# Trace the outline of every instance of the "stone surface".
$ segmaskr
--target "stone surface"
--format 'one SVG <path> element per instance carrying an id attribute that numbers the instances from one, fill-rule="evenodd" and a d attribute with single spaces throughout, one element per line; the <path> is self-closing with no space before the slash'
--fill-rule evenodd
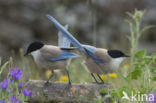
<path id="1" fill-rule="evenodd" d="M 96 84 L 73 84 L 72 87 L 73 88 L 67 89 L 67 83 L 51 83 L 47 86 L 44 85 L 45 81 L 34 80 L 30 80 L 24 85 L 30 90 L 32 90 L 32 97 L 28 100 L 32 103 L 41 103 L 41 101 L 45 103 L 46 102 L 51 103 L 52 101 L 56 103 L 56 102 L 67 103 L 85 103 L 89 103 L 94 101 L 94 99 L 98 98 L 100 96 L 99 91 L 104 88 L 111 88 L 109 85 L 105 84 L 98 85 Z"/>

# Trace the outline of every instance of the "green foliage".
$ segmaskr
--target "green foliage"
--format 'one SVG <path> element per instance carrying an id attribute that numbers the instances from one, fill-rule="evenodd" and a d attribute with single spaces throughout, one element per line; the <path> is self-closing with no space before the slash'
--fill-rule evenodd
<path id="1" fill-rule="evenodd" d="M 146 55 L 146 51 L 145 50 L 141 50 L 135 53 L 135 57 L 140 58 L 144 57 Z"/>
<path id="2" fill-rule="evenodd" d="M 141 11 L 135 10 L 134 14 L 130 13 L 127 13 L 131 19 L 126 20 L 128 23 L 130 27 L 130 30 L 131 34 L 128 38 L 130 42 L 131 46 L 130 53 L 131 54 L 130 61 L 130 68 L 124 76 L 122 73 L 119 74 L 122 79 L 125 80 L 126 83 L 123 82 L 124 86 L 121 86 L 114 89 L 109 90 L 109 91 L 106 89 L 101 90 L 100 93 L 106 93 L 107 91 L 107 95 L 103 98 L 107 97 L 111 97 L 112 101 L 119 101 L 119 103 L 126 103 L 129 101 L 125 101 L 121 100 L 122 96 L 123 96 L 123 92 L 126 92 L 129 97 L 131 97 L 132 90 L 134 94 L 138 92 L 141 94 L 148 94 L 153 92 L 156 91 L 156 88 L 153 87 L 156 87 L 152 84 L 156 82 L 156 67 L 153 66 L 156 64 L 156 53 L 154 53 L 151 55 L 147 55 L 146 50 L 138 50 L 138 47 L 139 39 L 145 31 L 154 26 L 146 26 L 142 28 L 141 27 L 141 21 L 145 11 Z"/>
<path id="3" fill-rule="evenodd" d="M 104 95 L 108 93 L 109 89 L 108 88 L 104 88 L 102 89 L 98 92 L 102 95 Z"/>
<path id="4" fill-rule="evenodd" d="M 2 65 L 1 64 L 1 56 L 0 59 L 0 77 L 2 73 L 4 69 L 5 69 L 9 62 L 8 61 L 6 62 Z"/>
<path id="5" fill-rule="evenodd" d="M 131 60 L 130 62 L 132 68 L 133 64 L 135 61 L 134 62 L 135 55 L 137 51 L 138 44 L 140 36 L 142 36 L 143 33 L 149 29 L 153 27 L 154 26 L 149 25 L 151 26 L 146 26 L 142 28 L 141 29 L 141 24 L 142 16 L 143 16 L 145 11 L 141 11 L 135 10 L 135 13 L 133 14 L 131 13 L 127 13 L 130 17 L 132 20 L 133 21 L 129 20 L 126 20 L 128 23 L 130 27 L 130 30 L 131 34 L 132 35 L 128 36 L 128 38 L 131 44 L 131 52 L 130 50 L 131 56 Z M 142 54 L 138 53 L 137 52 L 137 56 L 138 54 L 140 55 Z"/>

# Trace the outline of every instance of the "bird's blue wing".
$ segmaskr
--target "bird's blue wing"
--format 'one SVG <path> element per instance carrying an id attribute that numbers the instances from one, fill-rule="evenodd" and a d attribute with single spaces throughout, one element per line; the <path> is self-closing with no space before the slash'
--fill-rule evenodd
<path id="1" fill-rule="evenodd" d="M 101 64 L 102 62 L 98 59 L 94 53 L 96 48 L 92 46 L 88 45 L 83 45 L 83 46 L 87 52 L 89 56 L 90 55 L 96 63 Z"/>
<path id="2" fill-rule="evenodd" d="M 72 58 L 81 57 L 75 53 L 73 53 L 67 50 L 62 50 L 61 55 L 58 57 L 53 58 L 49 58 L 50 61 L 56 61 L 68 59 Z"/>
<path id="3" fill-rule="evenodd" d="M 61 31 L 64 36 L 75 46 L 79 48 L 81 51 L 85 53 L 86 51 L 85 50 L 79 42 L 80 41 L 78 41 L 71 35 L 72 34 L 68 32 L 56 19 L 49 15 L 46 16 L 50 19 L 51 23 L 52 21 L 53 23 L 59 31 Z"/>
<path id="4" fill-rule="evenodd" d="M 66 48 L 70 47 L 71 42 L 63 35 L 61 31 L 59 31 L 58 36 L 58 46 L 62 48 Z M 65 29 L 68 30 L 68 25 L 65 25 Z"/>
<path id="5" fill-rule="evenodd" d="M 82 43 L 78 43 L 80 42 L 76 40 L 72 35 L 72 34 L 67 31 L 56 19 L 49 15 L 46 16 L 51 20 L 49 21 L 53 22 L 57 29 L 62 32 L 62 33 L 72 44 L 78 48 L 84 53 L 86 54 L 86 53 L 90 55 L 92 57 L 96 63 L 101 64 L 101 62 L 96 56 L 94 53 L 95 47 L 83 45 L 80 44 Z"/>

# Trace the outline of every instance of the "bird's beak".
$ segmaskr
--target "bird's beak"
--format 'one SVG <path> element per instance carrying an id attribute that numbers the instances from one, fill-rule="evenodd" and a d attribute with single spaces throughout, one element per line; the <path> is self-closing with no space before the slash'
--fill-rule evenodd
<path id="1" fill-rule="evenodd" d="M 124 57 L 131 57 L 129 55 L 125 54 Z"/>

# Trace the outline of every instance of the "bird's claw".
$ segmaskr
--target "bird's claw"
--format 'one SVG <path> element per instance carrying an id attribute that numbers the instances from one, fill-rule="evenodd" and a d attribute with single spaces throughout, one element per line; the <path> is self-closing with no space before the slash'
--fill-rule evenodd
<path id="1" fill-rule="evenodd" d="M 99 82 L 99 84 L 106 84 L 103 82 Z"/>
<path id="2" fill-rule="evenodd" d="M 65 88 L 65 90 L 70 90 L 72 87 L 71 83 L 70 85 L 69 83 Z"/>
<path id="3" fill-rule="evenodd" d="M 45 85 L 46 87 L 49 85 L 49 81 L 47 81 L 44 83 L 44 87 Z"/>
<path id="4" fill-rule="evenodd" d="M 101 84 L 101 85 L 106 83 L 102 82 L 93 82 L 93 84 Z"/>

